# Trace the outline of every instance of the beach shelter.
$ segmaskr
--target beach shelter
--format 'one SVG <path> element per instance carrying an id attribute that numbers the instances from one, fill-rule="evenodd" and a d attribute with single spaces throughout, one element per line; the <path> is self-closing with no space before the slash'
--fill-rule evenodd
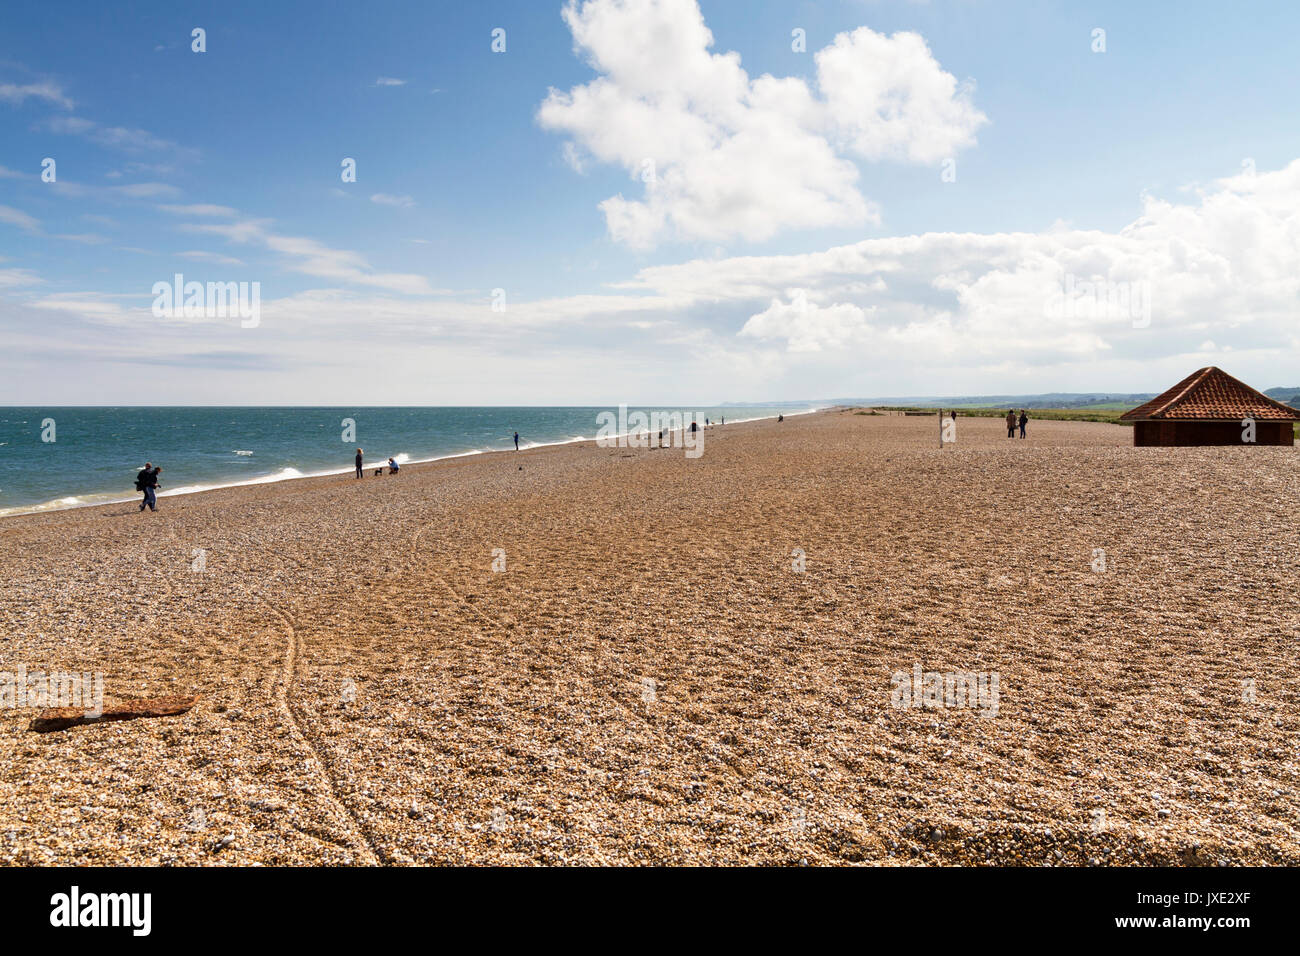
<path id="1" fill-rule="evenodd" d="M 1200 369 L 1155 398 L 1121 416 L 1121 420 L 1134 423 L 1134 446 L 1188 446 L 1249 444 L 1250 427 L 1253 422 L 1254 445 L 1294 445 L 1293 422 L 1300 421 L 1300 411 L 1266 396 L 1214 366 Z"/>

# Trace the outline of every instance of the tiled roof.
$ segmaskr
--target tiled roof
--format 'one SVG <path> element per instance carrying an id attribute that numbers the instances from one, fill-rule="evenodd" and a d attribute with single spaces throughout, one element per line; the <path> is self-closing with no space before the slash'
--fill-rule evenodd
<path id="1" fill-rule="evenodd" d="M 1170 421 L 1225 420 L 1239 421 L 1246 418 L 1269 421 L 1300 420 L 1300 411 L 1270 398 L 1215 367 L 1206 367 L 1197 371 L 1157 397 L 1121 416 L 1122 420 L 1166 420 Z"/>

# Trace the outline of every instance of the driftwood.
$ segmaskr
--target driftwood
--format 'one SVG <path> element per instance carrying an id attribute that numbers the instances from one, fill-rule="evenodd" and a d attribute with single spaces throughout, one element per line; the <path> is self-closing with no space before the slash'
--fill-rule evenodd
<path id="1" fill-rule="evenodd" d="M 174 716 L 186 713 L 198 702 L 200 696 L 174 696 L 133 700 L 110 706 L 105 706 L 100 714 L 87 713 L 86 709 L 81 707 L 60 707 L 44 709 L 32 719 L 29 730 L 42 733 L 62 730 L 79 725 L 141 718 Z"/>

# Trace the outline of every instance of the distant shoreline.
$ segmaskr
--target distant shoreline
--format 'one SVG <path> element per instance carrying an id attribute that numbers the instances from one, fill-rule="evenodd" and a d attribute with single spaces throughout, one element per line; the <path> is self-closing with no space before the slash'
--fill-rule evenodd
<path id="1" fill-rule="evenodd" d="M 285 469 L 249 479 L 200 485 L 185 485 L 178 489 L 160 491 L 158 500 L 172 499 L 226 489 L 275 484 L 307 479 L 321 479 L 350 474 L 355 470 L 353 466 L 304 473 L 284 474 Z M 58 513 L 140 501 L 140 492 L 120 494 L 101 493 L 111 495 L 97 500 L 71 500 L 86 497 L 98 497 L 97 493 L 69 496 L 29 506 L 18 506 L 12 509 L 0 509 L 0 520 Z M 424 458 L 400 460 L 399 464 L 403 467 L 500 454 L 513 454 L 515 449 L 491 449 L 460 452 Z M 519 452 L 587 443 L 595 444 L 596 438 L 579 437 L 571 439 L 520 444 Z M 779 413 L 791 417 L 835 410 L 845 406 L 827 406 Z M 730 426 L 776 419 L 777 415 L 765 415 L 752 418 L 734 419 Z M 271 406 L 152 406 L 159 408 L 221 407 L 258 409 Z M 365 469 L 378 468 L 383 458 L 364 464 Z M 337 406 L 281 406 L 285 408 L 333 408 Z M 479 406 L 426 406 L 431 408 L 438 407 L 467 408 Z M 723 427 L 715 422 L 710 428 Z M 417 406 L 384 406 L 403 408 Z M 542 408 L 567 406 L 534 406 Z M 59 406 L 43 406 L 51 410 Z M 511 408 L 517 406 L 494 406 L 502 408 Z M 568 406 L 582 409 L 589 406 Z M 89 406 L 62 406 L 67 407 L 93 407 Z M 102 406 L 114 408 L 127 406 Z"/>

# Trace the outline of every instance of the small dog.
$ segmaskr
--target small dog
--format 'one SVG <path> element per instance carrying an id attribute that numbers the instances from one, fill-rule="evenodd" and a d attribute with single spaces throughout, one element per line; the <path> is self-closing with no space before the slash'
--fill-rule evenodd
<path id="1" fill-rule="evenodd" d="M 373 476 L 381 476 L 383 473 L 383 468 L 374 468 Z"/>

